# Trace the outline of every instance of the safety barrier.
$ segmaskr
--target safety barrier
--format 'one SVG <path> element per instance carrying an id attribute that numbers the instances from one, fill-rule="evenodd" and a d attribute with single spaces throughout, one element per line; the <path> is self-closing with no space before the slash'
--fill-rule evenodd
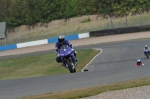
<path id="1" fill-rule="evenodd" d="M 12 49 L 16 49 L 17 47 L 17 45 L 16 44 L 12 44 L 10 45 L 0 46 L 0 51 L 8 50 Z"/>
<path id="2" fill-rule="evenodd" d="M 122 28 L 108 29 L 104 30 L 92 31 L 85 33 L 77 34 L 67 35 L 66 38 L 68 40 L 74 40 L 86 38 L 90 37 L 94 37 L 108 35 L 121 34 L 126 33 L 130 33 L 145 31 L 150 31 L 150 25 L 142 25 L 144 26 L 140 26 L 128 27 Z M 47 39 L 34 41 L 21 43 L 8 45 L 2 46 L 0 46 L 0 51 L 9 50 L 20 48 L 35 46 L 44 44 L 48 44 L 57 42 L 57 37 L 53 38 L 49 38 Z"/>
<path id="3" fill-rule="evenodd" d="M 56 37 L 54 38 L 49 38 L 47 39 L 34 41 L 21 43 L 15 44 L 10 45 L 0 46 L 0 51 L 10 50 L 20 48 L 28 47 L 40 45 L 53 43 L 57 42 L 58 38 Z M 64 37 L 68 40 L 76 40 L 90 37 L 89 32 L 85 33 L 79 34 L 68 35 Z"/>
<path id="4" fill-rule="evenodd" d="M 90 31 L 90 37 L 104 36 L 107 35 L 121 34 L 126 33 L 133 33 L 145 31 L 150 31 L 150 25 L 144 25 L 142 26 L 136 26 L 132 27 L 118 28 L 110 29 L 102 30 L 94 31 Z"/>

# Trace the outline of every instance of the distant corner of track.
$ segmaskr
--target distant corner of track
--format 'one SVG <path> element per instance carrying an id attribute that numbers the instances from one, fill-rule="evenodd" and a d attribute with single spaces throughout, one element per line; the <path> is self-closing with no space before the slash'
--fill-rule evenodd
<path id="1" fill-rule="evenodd" d="M 100 48 L 92 48 L 95 50 L 100 50 L 100 52 L 94 57 L 93 58 L 87 65 L 86 63 L 86 66 L 80 71 L 83 72 L 84 72 L 84 69 L 88 68 L 88 66 L 95 58 L 101 54 L 103 50 Z"/>

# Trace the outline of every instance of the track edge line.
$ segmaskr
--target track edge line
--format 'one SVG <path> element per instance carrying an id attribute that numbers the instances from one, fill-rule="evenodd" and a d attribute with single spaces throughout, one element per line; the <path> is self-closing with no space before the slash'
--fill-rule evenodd
<path id="1" fill-rule="evenodd" d="M 95 56 L 94 57 L 91 61 L 87 64 L 86 65 L 81 71 L 82 72 L 84 72 L 84 69 L 87 68 L 90 63 L 98 56 L 102 53 L 102 49 L 100 48 L 93 48 L 96 50 L 100 50 L 100 52 Z"/>

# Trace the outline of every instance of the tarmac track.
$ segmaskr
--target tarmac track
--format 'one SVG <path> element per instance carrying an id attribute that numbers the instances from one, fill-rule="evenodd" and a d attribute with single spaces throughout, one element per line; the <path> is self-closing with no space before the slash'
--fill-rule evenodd
<path id="1" fill-rule="evenodd" d="M 89 68 L 89 72 L 81 72 L 73 74 L 67 74 L 50 76 L 38 77 L 28 78 L 22 79 L 4 80 L 0 80 L 0 99 L 9 99 L 18 98 L 24 96 L 28 96 L 32 95 L 41 94 L 59 91 L 74 89 L 90 87 L 100 85 L 129 80 L 146 77 L 150 77 L 150 71 L 149 73 L 150 67 L 150 59 L 146 59 L 146 58 L 143 53 L 143 49 L 145 45 L 145 44 L 150 45 L 150 40 L 146 39 L 142 39 L 144 40 L 136 40 L 121 42 L 110 43 L 104 44 L 99 44 L 80 47 L 75 48 L 79 50 L 81 49 L 94 48 L 102 48 L 103 52 L 90 63 L 88 67 Z M 134 66 L 137 58 L 139 58 L 143 61 L 145 65 L 143 66 L 137 66 L 139 67 Z M 45 51 L 45 52 L 36 53 L 32 54 L 33 55 L 40 54 L 45 54 L 49 53 L 49 51 Z M 9 58 L 10 57 L 1 57 L 1 59 Z M 10 58 L 16 57 L 16 56 L 11 56 Z M 25 54 L 27 55 L 31 55 L 31 54 Z M 23 56 L 25 55 L 20 55 Z"/>

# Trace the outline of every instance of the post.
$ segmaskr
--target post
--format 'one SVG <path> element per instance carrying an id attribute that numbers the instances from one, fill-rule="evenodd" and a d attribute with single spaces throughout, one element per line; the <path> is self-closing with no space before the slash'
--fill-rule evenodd
<path id="1" fill-rule="evenodd" d="M 106 18 L 107 16 L 107 29 L 109 29 L 109 24 L 108 19 L 109 21 L 109 16 L 107 14 Z"/>
<path id="2" fill-rule="evenodd" d="M 140 13 L 140 25 L 142 25 L 142 19 L 141 10 Z"/>
<path id="3" fill-rule="evenodd" d="M 27 41 L 27 34 L 26 36 L 26 43 Z"/>
<path id="4" fill-rule="evenodd" d="M 5 37 L 5 46 L 7 43 L 7 41 Z"/>
<path id="5" fill-rule="evenodd" d="M 111 16 L 110 17 L 111 28 L 113 29 L 113 24 Z"/>
<path id="6" fill-rule="evenodd" d="M 111 14 L 112 16 L 112 11 L 111 4 L 111 0 L 109 2 L 110 8 L 109 6 L 110 14 L 110 18 L 111 28 L 113 28 L 113 24 Z"/>
<path id="7" fill-rule="evenodd" d="M 126 15 L 126 25 L 128 28 L 128 23 L 127 14 Z"/>
<path id="8" fill-rule="evenodd" d="M 42 40 L 42 33 L 40 33 L 41 37 Z"/>

